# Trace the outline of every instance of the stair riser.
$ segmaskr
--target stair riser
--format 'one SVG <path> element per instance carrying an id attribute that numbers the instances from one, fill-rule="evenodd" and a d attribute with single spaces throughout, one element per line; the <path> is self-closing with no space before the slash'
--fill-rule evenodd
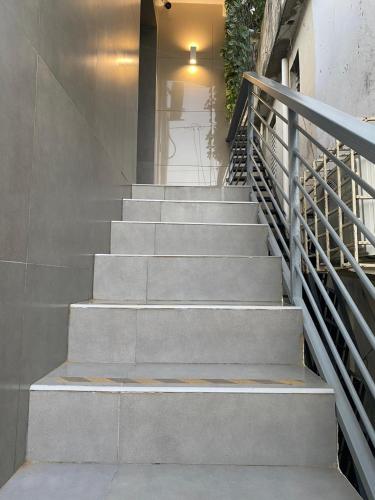
<path id="1" fill-rule="evenodd" d="M 36 461 L 70 462 L 212 464 L 255 465 L 307 465 L 326 466 L 333 465 L 336 460 L 336 436 L 333 394 L 215 394 L 187 393 L 154 394 L 150 393 L 130 394 L 33 391 L 31 395 L 28 449 L 28 459 Z"/>
<path id="2" fill-rule="evenodd" d="M 249 201 L 250 188 L 246 187 L 208 187 L 198 186 L 194 187 L 184 186 L 168 186 L 146 185 L 132 185 L 132 199 L 175 200 L 200 200 L 223 201 Z"/>
<path id="3" fill-rule="evenodd" d="M 259 256 L 268 255 L 267 244 L 268 227 L 261 225 L 253 225 L 233 226 L 201 224 L 196 225 L 113 222 L 111 226 L 111 252 L 115 254 L 180 255 L 238 255 Z"/>
<path id="4" fill-rule="evenodd" d="M 137 360 L 140 363 L 252 363 L 301 365 L 302 361 L 302 321 L 300 311 L 283 309 L 278 310 L 266 309 L 255 310 L 205 309 L 135 309 L 80 307 L 72 307 L 70 314 L 69 343 L 69 360 L 75 362 L 133 363 Z"/>
<path id="5" fill-rule="evenodd" d="M 193 202 L 151 201 L 123 200 L 123 221 L 169 222 L 202 223 L 230 223 L 253 224 L 257 223 L 258 204 L 250 203 L 237 203 Z"/>
<path id="6" fill-rule="evenodd" d="M 137 303 L 210 303 L 280 304 L 282 296 L 281 277 L 281 263 L 279 258 L 273 257 L 153 257 L 143 256 L 139 257 L 110 255 L 97 255 L 95 258 L 93 298 L 98 300 Z"/>

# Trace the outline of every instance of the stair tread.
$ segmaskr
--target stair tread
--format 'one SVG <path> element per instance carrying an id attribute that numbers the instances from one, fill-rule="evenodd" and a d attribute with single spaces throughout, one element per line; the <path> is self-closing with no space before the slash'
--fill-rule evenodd
<path id="1" fill-rule="evenodd" d="M 258 500 L 269 500 L 275 498 L 282 500 L 346 500 L 360 500 L 360 497 L 342 474 L 336 469 L 319 467 L 271 466 L 186 465 L 131 465 L 56 463 L 25 464 L 0 492 L 0 500 L 51 500 L 123 500 L 176 500 L 242 500 L 254 498 Z"/>
<path id="2" fill-rule="evenodd" d="M 78 363 L 66 362 L 32 385 L 30 390 L 82 390 L 87 389 L 114 392 L 125 392 L 145 388 L 145 392 L 165 391 L 167 389 L 183 392 L 192 389 L 204 392 L 209 389 L 219 390 L 223 388 L 235 392 L 309 392 L 330 393 L 334 392 L 322 380 L 305 367 L 289 365 L 223 364 L 146 363 L 118 363 L 114 364 L 106 363 Z"/>

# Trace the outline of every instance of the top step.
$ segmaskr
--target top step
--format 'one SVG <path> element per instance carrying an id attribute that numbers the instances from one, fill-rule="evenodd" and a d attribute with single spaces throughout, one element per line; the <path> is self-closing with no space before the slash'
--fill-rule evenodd
<path id="1" fill-rule="evenodd" d="M 165 200 L 185 200 L 208 201 L 249 201 L 250 191 L 250 187 L 241 187 L 227 186 L 229 187 L 217 186 L 210 187 L 204 186 L 183 186 L 161 185 L 136 184 L 131 186 L 131 195 L 132 199 Z"/>

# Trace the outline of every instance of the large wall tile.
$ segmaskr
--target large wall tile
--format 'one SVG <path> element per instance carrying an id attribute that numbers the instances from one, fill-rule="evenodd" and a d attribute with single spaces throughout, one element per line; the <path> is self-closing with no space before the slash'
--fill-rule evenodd
<path id="1" fill-rule="evenodd" d="M 214 50 L 213 26 L 216 25 L 224 27 L 224 22 L 222 6 L 218 5 L 188 4 L 177 3 L 173 5 L 173 8 L 169 10 L 160 7 L 158 12 L 159 30 L 159 34 L 158 53 L 160 57 L 188 57 L 189 47 L 194 43 L 198 48 L 198 57 L 202 59 L 212 59 Z M 219 36 L 217 35 L 215 49 L 218 43 Z"/>
<path id="2" fill-rule="evenodd" d="M 169 11 L 160 6 L 157 11 L 159 21 L 158 36 L 157 79 L 157 131 L 156 152 L 157 178 L 159 183 L 176 184 L 215 185 L 221 183 L 228 161 L 228 153 L 225 141 L 228 127 L 225 117 L 225 92 L 223 62 L 220 53 L 224 37 L 224 21 L 222 5 L 184 4 L 178 3 Z M 197 65 L 189 65 L 189 48 L 192 44 L 197 46 Z"/>
<path id="3" fill-rule="evenodd" d="M 30 41 L 32 45 L 36 48 L 38 47 L 39 39 L 39 14 L 40 0 L 0 0 L 2 2 L 13 16 L 13 22 L 17 23 L 20 28 L 24 31 L 24 33 Z"/>
<path id="4" fill-rule="evenodd" d="M 157 125 L 159 133 L 159 150 L 158 161 L 159 165 L 169 165 L 174 166 L 178 165 L 197 166 L 210 166 L 211 162 L 211 154 L 209 142 L 207 138 L 210 136 L 212 119 L 211 112 L 207 111 L 185 111 L 157 111 Z"/>
<path id="5" fill-rule="evenodd" d="M 228 165 L 229 155 L 229 148 L 228 144 L 226 140 L 229 125 L 227 120 L 225 111 L 213 110 L 212 113 L 212 133 L 210 146 L 211 146 L 210 154 L 211 162 L 211 166 L 219 167 Z"/>
<path id="6" fill-rule="evenodd" d="M 160 166 L 159 168 L 161 179 L 161 183 L 173 185 L 198 185 L 214 186 L 221 185 L 225 174 L 226 167 L 216 167 L 204 166 L 200 167 L 190 166 Z"/>
<path id="7" fill-rule="evenodd" d="M 105 148 L 110 154 L 115 163 L 128 183 L 135 182 L 137 149 L 138 79 L 138 69 L 140 0 L 131 2 L 124 0 L 117 0 L 113 3 L 118 8 L 113 10 L 100 7 L 100 23 L 98 27 L 98 40 L 96 70 L 95 108 L 94 125 L 100 139 Z M 118 14 L 121 7 L 121 16 Z"/>
<path id="8" fill-rule="evenodd" d="M 22 318 L 25 272 L 25 264 L 19 263 L 12 263 L 0 261 L 0 465 L 0 485 L 14 472 L 15 448 L 17 429 L 17 412 L 19 396 L 19 387 L 21 363 L 20 359 L 22 328 Z"/>
<path id="9" fill-rule="evenodd" d="M 70 265 L 78 259 L 85 265 L 86 256 L 90 249 L 86 247 L 88 227 L 85 223 L 88 214 L 84 213 L 87 192 L 87 184 L 91 184 L 91 166 L 89 134 L 87 123 L 51 73 L 43 61 L 39 59 L 38 68 L 34 150 L 34 155 L 30 201 L 29 254 L 29 261 L 36 264 L 61 265 Z"/>
<path id="10" fill-rule="evenodd" d="M 92 269 L 94 252 L 109 252 L 110 236 L 110 220 L 121 218 L 121 198 L 129 194 L 128 184 L 136 179 L 136 152 L 138 101 L 139 0 L 0 0 L 0 107 L 2 115 L 0 122 L 0 335 L 0 486 L 7 480 L 15 469 L 23 463 L 25 455 L 30 384 L 67 358 L 68 307 L 70 303 L 89 299 L 92 295 Z"/>
<path id="11" fill-rule="evenodd" d="M 25 301 L 25 326 L 22 345 L 22 384 L 31 383 L 58 365 L 65 361 L 67 353 L 67 330 L 69 310 L 68 306 L 72 302 L 89 299 L 92 294 L 92 280 L 91 269 L 84 269 L 69 267 L 43 266 L 29 264 L 27 267 Z"/>
<path id="12" fill-rule="evenodd" d="M 96 20 L 97 12 L 94 0 L 40 0 L 40 52 L 41 56 L 78 107 L 91 123 L 94 111 L 95 74 L 97 42 Z"/>
<path id="13" fill-rule="evenodd" d="M 28 194 L 32 157 L 34 108 L 35 104 L 35 86 L 36 54 L 21 30 L 12 23 L 12 13 L 0 2 L 0 107 L 1 111 L 0 130 L 0 178 L 0 258 L 5 260 L 20 261 L 25 260 L 27 240 Z"/>
<path id="14" fill-rule="evenodd" d="M 158 91 L 157 110 L 164 110 L 201 111 L 199 110 L 209 109 L 212 96 L 212 66 L 210 61 L 201 61 L 198 68 L 194 68 L 187 64 L 182 64 L 180 59 L 170 58 L 158 58 L 158 63 L 157 67 L 158 75 Z"/>

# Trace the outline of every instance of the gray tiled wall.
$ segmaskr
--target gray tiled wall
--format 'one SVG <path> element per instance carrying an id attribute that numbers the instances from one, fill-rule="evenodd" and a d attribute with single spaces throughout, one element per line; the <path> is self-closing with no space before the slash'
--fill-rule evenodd
<path id="1" fill-rule="evenodd" d="M 120 196 L 127 190 L 125 186 L 135 180 L 138 84 L 139 0 L 0 0 L 0 487 L 24 460 L 27 428 L 29 384 L 63 361 L 67 351 L 68 303 L 88 299 L 92 293 L 92 253 L 109 251 L 109 220 L 121 218 Z"/>

